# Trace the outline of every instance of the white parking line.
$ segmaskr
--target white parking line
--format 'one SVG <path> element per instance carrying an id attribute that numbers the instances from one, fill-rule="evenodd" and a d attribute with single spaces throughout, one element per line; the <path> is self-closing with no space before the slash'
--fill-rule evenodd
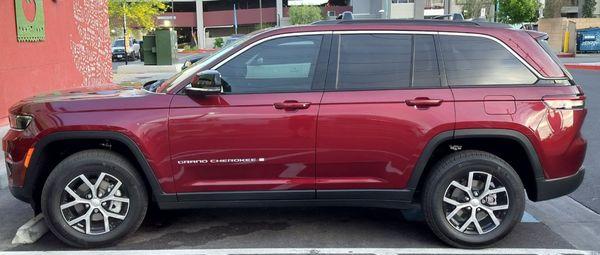
<path id="1" fill-rule="evenodd" d="M 43 251 L 21 252 L 0 252 L 0 255 L 35 254 L 46 255 L 68 255 L 73 254 L 96 255 L 183 255 L 201 254 L 214 255 L 257 255 L 280 254 L 287 254 L 291 255 L 300 254 L 308 254 L 312 255 L 321 254 L 363 254 L 386 255 L 409 254 L 494 254 L 537 254 L 541 255 L 560 254 L 586 254 L 600 254 L 597 252 L 567 249 L 524 249 L 514 248 L 490 249 L 472 250 L 441 248 L 428 248 L 424 249 L 414 248 L 314 248 L 261 248 L 253 249 L 195 249 L 157 250 L 111 250 L 93 251 L 89 250 L 79 251 Z"/>

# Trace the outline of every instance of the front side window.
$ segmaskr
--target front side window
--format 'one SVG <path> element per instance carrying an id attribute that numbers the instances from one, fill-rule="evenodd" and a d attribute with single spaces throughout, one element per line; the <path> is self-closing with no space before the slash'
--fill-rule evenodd
<path id="1" fill-rule="evenodd" d="M 366 90 L 399 89 L 413 87 L 440 87 L 439 71 L 433 36 L 429 35 L 383 34 L 353 34 L 349 35 L 341 35 L 338 52 L 339 56 L 336 86 L 336 90 Z"/>
<path id="2" fill-rule="evenodd" d="M 258 93 L 281 92 L 295 92 L 310 91 L 312 84 L 322 39 L 322 35 L 312 35 L 308 36 L 296 36 L 273 39 L 262 43 L 253 47 L 237 56 L 216 69 L 221 73 L 224 86 L 224 92 L 229 93 Z"/>
<path id="3" fill-rule="evenodd" d="M 441 35 L 440 38 L 448 83 L 451 86 L 468 86 L 491 85 L 528 85 L 533 84 L 537 81 L 537 77 L 512 54 L 500 44 L 492 40 L 487 38 L 468 36 Z"/>

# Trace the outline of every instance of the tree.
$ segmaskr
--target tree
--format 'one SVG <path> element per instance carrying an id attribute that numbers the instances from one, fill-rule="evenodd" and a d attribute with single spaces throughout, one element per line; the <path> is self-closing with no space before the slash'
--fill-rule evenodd
<path id="1" fill-rule="evenodd" d="M 514 24 L 522 23 L 527 22 L 532 22 L 536 21 L 538 12 L 539 4 L 536 0 L 498 0 L 498 20 L 503 23 Z"/>
<path id="2" fill-rule="evenodd" d="M 308 24 L 322 19 L 322 15 L 321 10 L 318 6 L 313 6 L 302 5 L 298 6 L 291 6 L 289 9 L 290 23 L 294 25 L 301 24 Z"/>
<path id="3" fill-rule="evenodd" d="M 463 11 L 463 15 L 466 19 L 470 19 L 479 18 L 481 13 L 482 8 L 488 8 L 488 12 L 491 7 L 493 7 L 493 0 L 465 0 L 467 1 L 463 1 L 462 7 Z"/>
<path id="4" fill-rule="evenodd" d="M 110 19 L 111 27 L 116 28 L 121 28 L 123 25 L 123 16 L 125 13 L 128 28 L 142 28 L 148 30 L 155 28 L 155 17 L 163 13 L 167 9 L 168 5 L 160 0 L 109 0 L 108 5 L 108 10 Z"/>
<path id="5" fill-rule="evenodd" d="M 583 6 L 583 17 L 586 18 L 591 18 L 593 17 L 593 13 L 595 9 L 596 5 L 596 1 L 594 0 L 585 0 Z"/>

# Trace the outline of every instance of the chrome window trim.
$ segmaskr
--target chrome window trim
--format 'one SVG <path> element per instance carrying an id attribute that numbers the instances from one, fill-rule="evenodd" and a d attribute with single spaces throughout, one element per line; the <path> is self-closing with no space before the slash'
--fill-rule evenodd
<path id="1" fill-rule="evenodd" d="M 350 30 L 346 31 L 324 31 L 302 32 L 291 33 L 274 35 L 254 42 L 211 67 L 211 69 L 217 69 L 239 55 L 259 44 L 267 41 L 279 38 L 288 37 L 308 35 L 323 35 L 332 34 L 336 35 L 353 34 L 370 34 L 374 33 L 381 34 L 413 34 L 420 35 L 418 34 L 435 35 L 445 35 L 464 36 L 485 38 L 493 41 L 499 44 L 515 57 L 518 60 L 531 72 L 539 79 L 550 80 L 566 80 L 569 78 L 553 78 L 544 76 L 541 74 L 508 46 L 499 39 L 489 35 L 479 34 L 475 33 L 453 32 L 423 31 L 415 31 L 405 30 L 401 31 L 389 30 Z"/>
<path id="2" fill-rule="evenodd" d="M 332 31 L 316 31 L 312 32 L 302 32 L 292 33 L 280 34 L 272 36 L 267 37 L 254 42 L 233 54 L 228 57 L 215 65 L 210 68 L 212 69 L 217 69 L 239 55 L 259 44 L 270 40 L 287 37 L 301 36 L 310 35 L 323 35 L 332 34 Z"/>

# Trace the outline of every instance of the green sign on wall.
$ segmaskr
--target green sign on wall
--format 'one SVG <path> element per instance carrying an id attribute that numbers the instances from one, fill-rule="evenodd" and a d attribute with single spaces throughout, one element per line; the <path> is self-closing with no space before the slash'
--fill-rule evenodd
<path id="1" fill-rule="evenodd" d="M 45 22 L 43 4 L 43 0 L 14 0 L 15 4 L 15 11 L 17 31 L 17 40 L 20 42 L 26 42 L 43 41 L 45 38 Z M 24 11 L 23 2 L 26 1 L 26 4 L 35 4 L 35 15 L 32 21 L 27 18 Z"/>

